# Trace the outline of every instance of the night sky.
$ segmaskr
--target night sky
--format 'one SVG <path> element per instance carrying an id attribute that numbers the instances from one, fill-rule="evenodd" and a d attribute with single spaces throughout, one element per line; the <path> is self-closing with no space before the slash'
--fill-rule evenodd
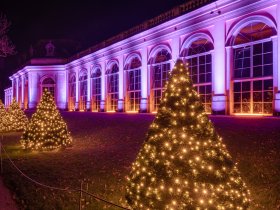
<path id="1" fill-rule="evenodd" d="M 29 1 L 6 0 L 1 1 L 0 12 L 6 15 L 12 24 L 8 35 L 16 46 L 18 52 L 24 52 L 28 50 L 31 44 L 43 39 L 70 39 L 80 43 L 81 49 L 85 49 L 108 38 L 132 27 L 171 9 L 176 6 L 186 2 L 188 0 L 145 0 L 139 1 L 129 0 L 113 0 L 109 1 L 103 0 L 84 0 L 68 1 L 64 0 L 48 1 Z M 11 85 L 7 77 L 14 73 L 16 68 L 15 55 L 7 59 L 0 59 L 0 97 L 3 98 L 4 94 L 3 90 Z"/>

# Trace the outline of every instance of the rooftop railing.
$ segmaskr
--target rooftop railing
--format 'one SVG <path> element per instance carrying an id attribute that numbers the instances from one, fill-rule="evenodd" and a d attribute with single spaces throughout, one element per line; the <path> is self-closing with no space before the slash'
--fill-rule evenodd
<path id="1" fill-rule="evenodd" d="M 87 49 L 76 54 L 68 59 L 68 62 L 70 62 L 94 52 L 111 45 L 117 42 L 125 39 L 132 36 L 149 29 L 165 22 L 170 20 L 187 13 L 197 9 L 198 8 L 206 5 L 213 2 L 218 1 L 216 0 L 191 0 L 170 10 L 144 22 L 138 25 L 118 34 L 106 40 Z"/>

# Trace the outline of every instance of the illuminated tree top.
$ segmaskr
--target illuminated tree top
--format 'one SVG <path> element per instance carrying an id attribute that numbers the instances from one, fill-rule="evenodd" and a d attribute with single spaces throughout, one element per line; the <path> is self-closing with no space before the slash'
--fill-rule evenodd
<path id="1" fill-rule="evenodd" d="M 154 121 L 150 126 L 147 137 L 135 161 L 132 166 L 132 170 L 128 179 L 127 196 L 127 200 L 130 206 L 134 209 L 203 209 L 246 209 L 249 204 L 248 192 L 231 157 L 204 111 L 203 105 L 200 101 L 199 96 L 194 89 L 187 70 L 182 61 L 178 61 L 171 73 L 169 81 L 158 112 Z"/>

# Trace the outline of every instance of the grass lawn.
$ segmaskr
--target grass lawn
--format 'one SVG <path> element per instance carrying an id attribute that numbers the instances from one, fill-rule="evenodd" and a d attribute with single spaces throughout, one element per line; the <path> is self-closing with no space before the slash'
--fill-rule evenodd
<path id="1" fill-rule="evenodd" d="M 82 180 L 86 189 L 87 186 L 90 192 L 115 203 L 124 205 L 125 177 L 129 172 L 130 165 L 135 158 L 144 140 L 149 124 L 153 121 L 154 115 L 146 114 L 136 114 L 63 112 L 62 115 L 67 122 L 74 141 L 74 146 L 63 151 L 53 152 L 23 152 L 19 145 L 20 133 L 13 133 L 4 135 L 3 144 L 17 166 L 25 173 L 34 179 L 45 184 L 63 188 L 68 187 L 79 188 Z M 219 134 L 223 137 L 224 141 L 234 160 L 238 162 L 241 174 L 251 191 L 253 202 L 250 209 L 280 209 L 280 119 L 272 118 L 211 117 Z M 3 178 L 5 183 L 14 194 L 20 208 L 33 209 L 79 209 L 79 193 L 45 189 L 30 182 L 19 174 L 4 157 L 4 169 Z M 84 196 L 83 204 L 85 209 L 118 209 L 88 197 Z"/>

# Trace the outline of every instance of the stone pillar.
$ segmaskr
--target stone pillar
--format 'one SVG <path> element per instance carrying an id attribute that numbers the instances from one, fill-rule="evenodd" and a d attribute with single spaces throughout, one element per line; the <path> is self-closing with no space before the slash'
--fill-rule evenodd
<path id="1" fill-rule="evenodd" d="M 21 77 L 21 85 L 22 89 L 21 87 L 21 91 L 20 95 L 21 93 L 21 99 L 20 106 L 23 110 L 24 108 L 24 104 L 25 94 L 24 96 L 25 92 L 25 78 L 23 74 Z"/>
<path id="2" fill-rule="evenodd" d="M 68 81 L 66 79 L 66 72 L 58 72 L 56 76 L 56 91 L 55 89 L 56 95 L 56 102 L 59 109 L 65 110 L 67 107 L 67 83 Z"/>
<path id="3" fill-rule="evenodd" d="M 37 105 L 39 98 L 40 88 L 39 84 L 38 77 L 37 73 L 31 72 L 29 72 L 28 75 L 28 93 L 29 91 L 28 100 L 28 108 L 31 109 L 35 109 Z"/>
<path id="4" fill-rule="evenodd" d="M 86 110 L 89 111 L 91 110 L 91 79 L 90 75 L 91 69 L 89 65 L 87 68 L 87 76 L 88 74 L 87 79 L 87 99 L 86 106 Z"/>
<path id="5" fill-rule="evenodd" d="M 118 61 L 119 59 L 119 90 L 118 107 L 118 112 L 123 112 L 124 110 L 124 60 L 123 55 L 120 55 Z"/>
<path id="6" fill-rule="evenodd" d="M 14 88 L 15 84 L 14 79 L 10 80 L 12 81 L 12 90 L 11 95 L 13 99 L 15 93 L 14 92 Z"/>
<path id="7" fill-rule="evenodd" d="M 100 63 L 101 69 L 101 97 L 100 108 L 100 112 L 105 112 L 106 110 L 106 82 L 105 78 L 106 80 L 105 71 L 106 73 L 105 62 L 107 61 L 103 61 Z"/>
<path id="8" fill-rule="evenodd" d="M 212 56 L 212 61 L 214 65 L 214 67 L 212 70 L 213 77 L 212 75 L 213 81 L 212 81 L 214 96 L 213 94 L 212 101 L 212 113 L 215 114 L 225 114 L 226 112 L 226 91 L 225 93 L 226 87 L 226 74 L 225 66 L 226 68 L 225 57 L 225 24 L 223 20 L 220 20 L 216 22 L 215 27 L 213 32 L 214 42 L 214 56 Z"/>
<path id="9" fill-rule="evenodd" d="M 173 69 L 173 67 L 174 67 L 177 60 L 180 56 L 179 57 L 180 51 L 180 41 L 179 37 L 174 37 L 172 40 L 172 56 L 171 69 Z"/>
<path id="10" fill-rule="evenodd" d="M 231 96 L 231 81 L 233 69 L 233 50 L 231 46 L 227 46 L 229 47 L 226 47 L 226 95 L 228 96 L 227 98 L 227 102 L 226 106 L 227 114 L 231 114 L 231 113 L 233 109 L 233 98 Z"/>
<path id="11" fill-rule="evenodd" d="M 66 106 L 66 110 L 69 110 L 69 74 L 68 69 L 65 69 L 65 87 L 66 85 L 65 94 L 65 98 L 66 96 L 65 100 Z"/>
<path id="12" fill-rule="evenodd" d="M 274 105 L 274 115 L 280 116 L 280 26 L 279 28 L 280 20 L 280 1 L 278 0 L 276 15 L 276 20 L 278 27 L 277 32 L 278 36 L 272 37 L 273 47 L 273 79 L 274 83 L 273 85 L 275 88 Z"/>
<path id="13" fill-rule="evenodd" d="M 79 100 L 80 95 L 79 90 L 79 74 L 78 70 L 75 70 L 76 76 L 76 94 L 75 101 L 76 99 L 75 104 L 75 110 L 78 111 L 79 109 L 79 102 L 80 98 Z"/>
<path id="14" fill-rule="evenodd" d="M 274 115 L 280 116 L 280 77 L 280 68 L 278 64 L 279 64 L 278 57 L 279 57 L 278 48 L 278 36 L 274 36 L 273 38 L 272 36 L 273 50 L 273 87 L 275 87 L 274 107 Z"/>
<path id="15" fill-rule="evenodd" d="M 22 94 L 20 93 L 19 92 L 19 79 L 21 78 L 17 77 L 16 80 L 16 100 L 19 104 L 20 103 L 19 100 L 19 94 Z"/>
<path id="16" fill-rule="evenodd" d="M 141 71 L 141 95 L 140 108 L 140 112 L 143 113 L 147 112 L 148 108 L 148 60 L 147 62 L 148 57 L 147 53 L 147 49 L 145 46 L 141 51 L 142 62 Z"/>

